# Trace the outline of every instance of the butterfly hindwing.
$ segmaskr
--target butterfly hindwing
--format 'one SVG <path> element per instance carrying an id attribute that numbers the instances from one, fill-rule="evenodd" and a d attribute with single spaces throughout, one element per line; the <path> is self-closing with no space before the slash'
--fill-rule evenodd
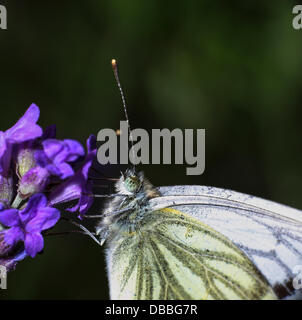
<path id="1" fill-rule="evenodd" d="M 151 212 L 146 213 L 135 233 L 124 233 L 116 242 L 112 242 L 107 252 L 107 259 L 111 292 L 111 299 L 275 299 L 275 296 L 266 280 L 246 255 L 224 236 L 196 219 L 178 210 L 168 208 Z"/>

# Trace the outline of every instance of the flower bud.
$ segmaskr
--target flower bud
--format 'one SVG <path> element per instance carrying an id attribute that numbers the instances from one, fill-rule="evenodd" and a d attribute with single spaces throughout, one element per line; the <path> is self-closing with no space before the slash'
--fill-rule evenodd
<path id="1" fill-rule="evenodd" d="M 36 193 L 38 193 L 44 191 L 44 189 L 47 183 L 49 175 L 48 171 L 44 168 L 38 166 L 31 169 L 23 175 L 20 181 L 19 182 L 18 192 L 23 200 L 24 199 L 25 199 Z"/>
<path id="2" fill-rule="evenodd" d="M 13 178 L 9 176 L 10 177 L 5 177 L 1 175 L 0 176 L 0 202 L 2 202 L 5 206 L 9 206 L 9 205 L 11 202 L 13 195 Z"/>
<path id="3" fill-rule="evenodd" d="M 19 176 L 19 177 L 23 177 L 29 170 L 36 166 L 36 162 L 34 154 L 34 150 L 29 148 L 24 148 L 18 151 L 17 160 L 17 172 Z"/>

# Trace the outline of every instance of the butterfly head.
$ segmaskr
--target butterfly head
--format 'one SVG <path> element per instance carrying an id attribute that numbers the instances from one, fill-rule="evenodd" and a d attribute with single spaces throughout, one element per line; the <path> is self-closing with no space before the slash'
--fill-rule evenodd
<path id="1" fill-rule="evenodd" d="M 134 193 L 138 191 L 141 185 L 141 182 L 138 176 L 134 175 L 131 175 L 127 177 L 126 178 L 124 181 L 124 185 L 126 189 L 127 190 L 131 193 Z"/>
<path id="2" fill-rule="evenodd" d="M 116 186 L 117 192 L 130 195 L 134 195 L 140 191 L 143 183 L 144 182 L 144 178 L 142 173 L 137 174 L 133 169 L 129 169 L 123 174 L 117 183 Z"/>

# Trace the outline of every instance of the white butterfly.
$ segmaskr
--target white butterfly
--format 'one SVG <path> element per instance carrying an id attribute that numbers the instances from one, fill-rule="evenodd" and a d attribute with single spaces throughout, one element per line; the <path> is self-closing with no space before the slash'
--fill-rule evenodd
<path id="1" fill-rule="evenodd" d="M 96 229 L 102 244 L 106 241 L 107 248 L 106 253 L 110 292 L 111 299 L 258 299 L 301 298 L 300 286 L 302 278 L 302 274 L 295 275 L 302 268 L 302 212 L 298 210 L 276 203 L 233 191 L 203 186 L 177 186 L 154 188 L 144 177 L 142 173 L 136 173 L 134 169 L 126 171 L 116 184 L 117 194 L 107 205 L 103 213 L 103 217 Z M 118 77 L 116 60 L 112 60 L 113 71 L 121 94 L 126 118 L 129 123 L 124 96 Z"/>
<path id="2" fill-rule="evenodd" d="M 109 279 L 110 295 L 111 299 L 271 299 L 291 297 L 299 298 L 300 290 L 293 289 L 293 281 L 296 276 L 295 268 L 302 265 L 302 212 L 280 204 L 237 192 L 217 188 L 201 186 L 177 186 L 154 188 L 144 177 L 142 173 L 137 174 L 132 170 L 128 170 L 116 184 L 117 196 L 109 202 L 104 212 L 104 217 L 96 229 L 102 241 L 107 243 L 107 266 Z"/>

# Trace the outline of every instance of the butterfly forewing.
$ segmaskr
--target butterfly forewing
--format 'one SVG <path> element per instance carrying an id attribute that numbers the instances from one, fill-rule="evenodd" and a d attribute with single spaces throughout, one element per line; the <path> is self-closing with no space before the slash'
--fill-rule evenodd
<path id="1" fill-rule="evenodd" d="M 298 210 L 276 203 L 247 195 L 228 190 L 209 187 L 187 186 L 176 186 L 160 188 L 163 197 L 150 200 L 154 208 L 172 207 L 188 214 L 221 233 L 230 240 L 242 251 L 247 255 L 274 288 L 284 287 L 285 291 L 278 293 L 279 297 L 286 296 L 293 290 L 292 281 L 295 276 L 293 271 L 296 265 L 302 265 L 302 212 Z"/>

